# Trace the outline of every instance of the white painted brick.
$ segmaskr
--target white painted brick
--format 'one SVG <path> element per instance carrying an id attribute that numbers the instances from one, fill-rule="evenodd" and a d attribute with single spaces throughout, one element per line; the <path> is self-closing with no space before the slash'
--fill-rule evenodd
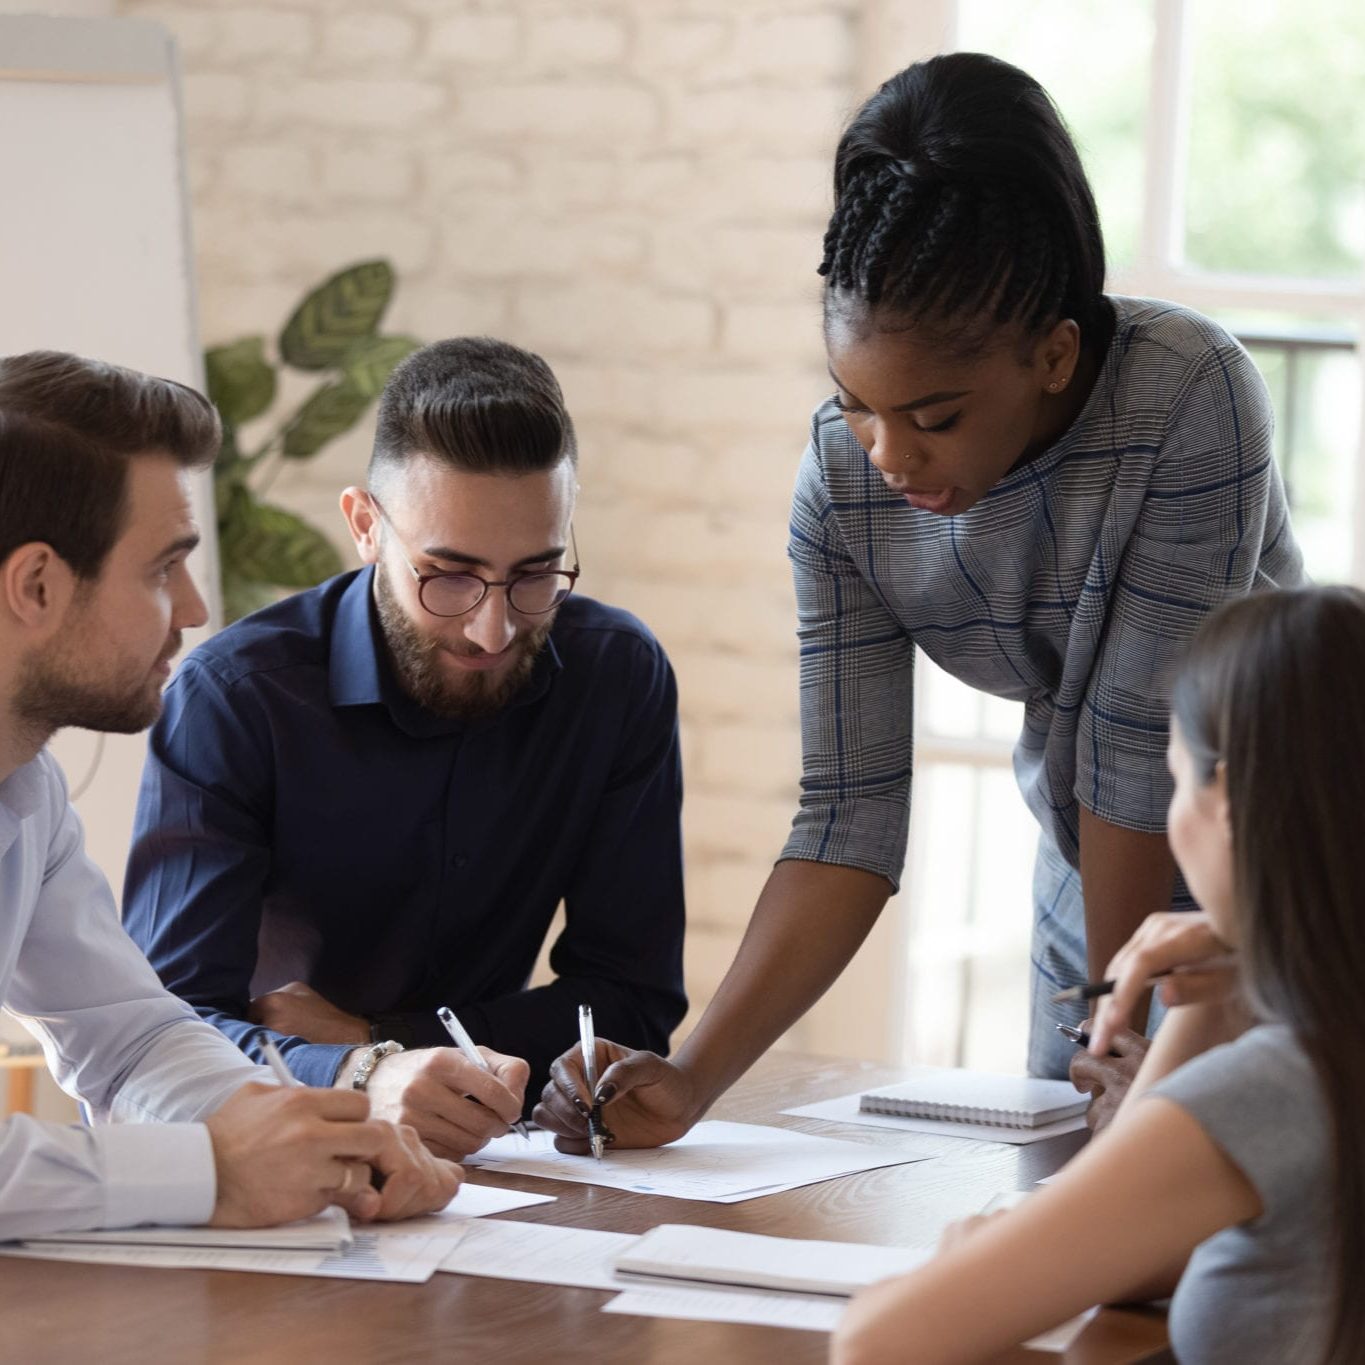
<path id="1" fill-rule="evenodd" d="M 741 927 L 747 924 L 770 869 L 747 857 L 711 861 L 695 867 L 689 867 L 686 886 L 689 909 L 689 924 L 694 916 L 699 924 L 719 928 L 727 926 Z"/>
<path id="2" fill-rule="evenodd" d="M 624 56 L 627 45 L 627 28 L 620 19 L 604 14 L 564 14 L 541 17 L 531 12 L 527 20 L 527 64 L 534 72 L 563 71 L 576 72 L 584 68 L 618 63 Z"/>
<path id="3" fill-rule="evenodd" d="M 438 18 L 432 23 L 424 49 L 427 58 L 470 66 L 505 66 L 515 58 L 520 44 L 519 24 L 515 15 L 472 12 Z M 449 3 L 431 6 L 439 13 L 450 9 Z"/>
<path id="4" fill-rule="evenodd" d="M 200 135 L 201 127 L 241 123 L 247 115 L 250 97 L 250 83 L 240 75 L 209 71 L 187 71 L 182 82 L 186 119 L 192 139 Z"/>
<path id="5" fill-rule="evenodd" d="M 252 335 L 265 335 L 272 348 L 276 336 L 303 295 L 308 284 L 316 281 L 260 280 L 248 284 L 224 281 L 217 271 L 201 270 L 197 302 L 200 319 L 200 332 L 206 346 L 222 344 Z"/>
<path id="6" fill-rule="evenodd" d="M 635 59 L 642 71 L 687 72 L 706 69 L 706 65 L 724 51 L 731 32 L 731 24 L 724 19 L 646 15 L 641 18 L 636 40 Z"/>
<path id="7" fill-rule="evenodd" d="M 698 725 L 729 719 L 745 720 L 756 714 L 796 723 L 799 717 L 799 699 L 790 664 L 780 660 L 755 660 L 716 651 L 679 650 L 672 659 L 679 679 L 680 694 L 686 715 Z"/>
<path id="8" fill-rule="evenodd" d="M 412 19 L 391 13 L 353 11 L 328 18 L 323 29 L 322 54 L 324 58 L 342 65 L 369 68 L 378 63 L 394 63 L 408 59 L 416 48 L 418 27 Z"/>
<path id="9" fill-rule="evenodd" d="M 696 443 L 665 439 L 627 424 L 605 424 L 598 420 L 581 422 L 580 444 L 584 466 L 585 489 L 588 477 L 604 499 L 635 498 L 643 502 L 683 504 L 708 501 L 709 457 Z"/>
<path id="10" fill-rule="evenodd" d="M 376 80 L 300 78 L 272 82 L 261 90 L 259 105 L 260 119 L 292 127 L 309 126 L 371 132 L 419 129 L 433 120 L 446 103 L 446 89 L 435 83 L 402 79 Z"/>
<path id="11" fill-rule="evenodd" d="M 196 11 L 172 0 L 137 0 L 137 2 L 121 4 L 118 8 L 119 16 L 159 21 L 170 31 L 175 40 L 182 59 L 187 62 L 194 62 L 212 53 L 215 48 L 218 30 L 217 16 L 213 13 Z M 36 4 L 25 8 L 36 9 Z"/>
<path id="12" fill-rule="evenodd" d="M 421 283 L 405 289 L 402 282 L 393 307 L 389 324 L 393 330 L 408 333 L 429 341 L 458 336 L 477 335 L 507 336 L 509 330 L 510 298 L 508 289 L 495 285 L 480 285 L 456 278 L 436 275 Z"/>
<path id="13" fill-rule="evenodd" d="M 810 298 L 799 302 L 734 301 L 723 306 L 720 344 L 724 353 L 742 361 L 768 364 L 780 359 L 791 359 L 816 364 L 823 356 L 818 284 L 809 285 Z"/>
<path id="14" fill-rule="evenodd" d="M 528 204 L 552 214 L 583 207 L 608 207 L 619 209 L 619 183 L 623 172 L 614 157 L 561 155 L 546 157 L 534 155 L 534 149 L 528 149 L 525 165 L 525 189 Z"/>
<path id="15" fill-rule="evenodd" d="M 406 204 L 412 199 L 416 183 L 416 167 L 414 157 L 400 145 L 392 144 L 370 146 L 348 145 L 326 147 L 322 155 L 322 186 L 325 193 L 334 198 Z"/>
<path id="16" fill-rule="evenodd" d="M 649 139 L 660 124 L 660 102 L 652 92 L 624 82 L 579 83 L 575 82 L 493 86 L 468 91 L 461 99 L 457 113 L 458 126 L 465 135 L 521 144 L 527 139 L 553 143 L 576 142 L 581 145 L 616 148 L 640 145 Z"/>
<path id="17" fill-rule="evenodd" d="M 792 85 L 808 81 L 847 81 L 852 73 L 855 48 L 855 16 L 844 12 L 745 15 L 737 21 L 729 49 L 706 64 L 707 78 L 716 82 L 773 80 Z"/>
<path id="18" fill-rule="evenodd" d="M 688 355 L 705 348 L 714 333 L 714 307 L 708 302 L 607 280 L 528 288 L 520 291 L 515 314 L 517 324 L 529 339 L 528 344 L 571 356 L 603 356 L 627 359 L 634 355 Z"/>
<path id="19" fill-rule="evenodd" d="M 440 213 L 445 211 L 443 200 L 452 196 L 462 201 L 472 191 L 501 190 L 510 189 L 518 183 L 520 174 L 517 162 L 511 156 L 439 145 L 427 152 L 424 158 L 424 179 Z"/>
<path id="20" fill-rule="evenodd" d="M 731 791 L 699 790 L 690 769 L 684 775 L 689 795 L 683 814 L 686 844 L 698 859 L 709 861 L 719 858 L 749 858 L 764 869 L 776 859 L 786 841 L 797 806 L 796 795 L 773 796 Z M 795 763 L 799 764 L 800 748 L 799 726 L 786 731 Z"/>
<path id="21" fill-rule="evenodd" d="M 677 287 L 719 291 L 724 296 L 767 300 L 792 296 L 792 291 L 814 288 L 821 256 L 821 234 L 812 228 L 753 224 L 713 224 L 700 231 L 697 225 L 670 220 L 659 225 L 653 230 L 652 271 L 661 283 Z"/>
<path id="22" fill-rule="evenodd" d="M 745 370 L 734 367 L 722 371 L 708 372 L 691 370 L 679 373 L 671 384 L 660 387 L 654 395 L 654 415 L 668 430 L 674 425 L 694 429 L 717 426 L 755 430 L 795 430 L 803 442 L 808 431 L 807 418 L 817 398 L 826 394 L 812 394 L 809 380 L 786 370 Z"/>
<path id="23" fill-rule="evenodd" d="M 362 207 L 335 214 L 297 211 L 264 213 L 235 204 L 223 210 L 197 216 L 196 225 L 197 254 L 200 273 L 216 272 L 222 279 L 249 282 L 274 275 L 294 276 L 306 272 L 316 280 L 348 263 L 382 255 L 390 259 L 401 276 L 425 270 L 432 256 L 434 232 L 429 224 Z"/>
<path id="24" fill-rule="evenodd" d="M 798 791 L 799 758 L 792 745 L 790 728 L 749 719 L 742 723 L 717 724 L 709 727 L 702 738 L 699 763 L 692 773 L 692 782 L 719 789 L 770 793 L 774 796 L 787 795 L 794 799 Z"/>
<path id="25" fill-rule="evenodd" d="M 645 254 L 645 237 L 640 231 L 619 226 L 612 220 L 594 223 L 585 216 L 556 221 L 531 220 L 513 204 L 495 212 L 489 205 L 471 204 L 466 217 L 453 212 L 442 227 L 444 261 L 470 277 L 480 279 L 551 278 L 638 267 Z"/>
<path id="26" fill-rule="evenodd" d="M 273 8 L 246 8 L 224 7 L 219 14 L 214 56 L 219 63 L 263 60 L 273 62 L 302 57 L 311 52 L 316 42 L 313 19 L 305 14 Z"/>
<path id="27" fill-rule="evenodd" d="M 285 203 L 309 202 L 316 194 L 316 178 L 313 159 L 308 149 L 298 144 L 273 141 L 267 142 L 247 142 L 230 145 L 221 153 L 215 192 L 229 194 L 257 201 L 264 200 Z"/>
<path id="28" fill-rule="evenodd" d="M 786 88 L 737 84 L 732 87 L 665 92 L 666 120 L 669 142 L 676 147 L 716 147 L 731 152 L 779 155 L 832 155 L 839 133 L 854 105 L 843 86 L 812 84 Z"/>

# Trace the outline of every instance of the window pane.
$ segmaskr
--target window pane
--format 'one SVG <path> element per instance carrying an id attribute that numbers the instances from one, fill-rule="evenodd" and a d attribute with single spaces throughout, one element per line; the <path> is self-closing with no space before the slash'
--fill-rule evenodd
<path id="1" fill-rule="evenodd" d="M 1186 255 L 1192 264 L 1221 271 L 1313 277 L 1356 276 L 1365 264 L 1365 122 L 1360 115 L 1361 76 L 1365 66 L 1365 7 L 1356 0 L 1304 0 L 1289 6 L 1274 0 L 1200 0 L 1188 7 L 1190 27 L 1190 156 L 1186 206 Z"/>
<path id="2" fill-rule="evenodd" d="M 1144 123 L 1153 29 L 1151 0 L 1037 0 L 1025 5 L 1015 0 L 961 0 L 957 43 L 961 50 L 986 52 L 1024 68 L 1050 92 L 1078 142 L 1097 200 L 1111 266 L 1123 267 L 1134 261 L 1140 230 Z"/>
<path id="3" fill-rule="evenodd" d="M 1275 453 L 1284 478 L 1296 532 L 1310 576 L 1318 580 L 1340 580 L 1350 575 L 1352 545 L 1351 518 L 1361 402 L 1360 365 L 1352 333 L 1336 325 L 1282 317 L 1269 319 L 1222 319 L 1242 339 L 1266 382 L 1276 414 Z"/>

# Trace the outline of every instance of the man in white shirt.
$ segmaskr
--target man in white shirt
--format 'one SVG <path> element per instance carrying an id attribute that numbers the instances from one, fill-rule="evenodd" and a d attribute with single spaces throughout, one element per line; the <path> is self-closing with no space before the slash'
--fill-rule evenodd
<path id="1" fill-rule="evenodd" d="M 132 734 L 154 720 L 182 631 L 207 619 L 185 563 L 198 539 L 189 499 L 188 470 L 211 462 L 220 438 L 217 417 L 202 396 L 177 384 L 56 352 L 0 358 L 0 1001 L 39 1038 L 58 1082 L 106 1124 L 65 1127 L 17 1115 L 0 1123 L 0 1240 L 62 1230 L 155 1223 L 255 1226 L 291 1221 L 337 1202 L 362 1219 L 403 1217 L 443 1206 L 458 1188 L 460 1168 L 430 1156 L 411 1130 L 370 1119 L 366 1095 L 337 1089 L 283 1088 L 168 991 L 120 927 L 109 885 L 87 856 L 61 771 L 43 746 L 62 725 Z"/>

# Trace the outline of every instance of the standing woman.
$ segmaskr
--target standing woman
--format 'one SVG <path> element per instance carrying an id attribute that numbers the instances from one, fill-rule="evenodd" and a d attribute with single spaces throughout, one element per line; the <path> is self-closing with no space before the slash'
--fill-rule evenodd
<path id="1" fill-rule="evenodd" d="M 1297 584 L 1303 575 L 1271 449 L 1272 417 L 1264 386 L 1247 355 L 1218 324 L 1175 304 L 1105 295 L 1103 242 L 1092 195 L 1074 145 L 1047 93 L 1026 73 L 986 55 L 960 53 L 915 64 L 888 81 L 856 114 L 836 152 L 834 210 L 824 242 L 824 333 L 835 395 L 817 409 L 797 483 L 790 531 L 799 613 L 804 768 L 800 809 L 730 972 L 674 1062 L 603 1046 L 600 1088 L 615 1097 L 605 1119 L 622 1146 L 676 1138 L 828 987 L 863 940 L 898 881 L 905 856 L 911 795 L 914 647 L 973 687 L 1026 705 L 1014 766 L 1024 799 L 1038 820 L 1030 1070 L 1065 1076 L 1073 1050 L 1051 1025 L 1079 1020 L 1048 1005 L 1052 992 L 1096 974 L 1149 913 L 1188 904 L 1163 837 L 1168 673 L 1200 622 L 1221 603 L 1263 586 Z M 573 1145 L 584 1127 L 573 1103 L 580 1069 L 566 1056 L 547 1088 L 541 1116 Z M 1142 1044 L 1127 1033 L 1115 1040 L 1123 1059 L 1083 1058 L 1077 1080 L 1120 1093 Z"/>

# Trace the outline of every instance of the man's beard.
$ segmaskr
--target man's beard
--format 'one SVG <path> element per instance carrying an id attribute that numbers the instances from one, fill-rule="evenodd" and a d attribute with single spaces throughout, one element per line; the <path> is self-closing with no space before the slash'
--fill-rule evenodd
<path id="1" fill-rule="evenodd" d="M 42 743 L 60 728 L 76 727 L 103 732 L 130 734 L 141 732 L 156 720 L 162 708 L 160 683 L 146 671 L 136 678 L 113 679 L 95 675 L 85 664 L 78 631 L 69 630 L 38 654 L 25 661 L 20 673 L 13 708 L 18 723 Z M 179 651 L 180 639 L 178 631 L 167 646 L 171 654 Z"/>
<path id="2" fill-rule="evenodd" d="M 447 676 L 440 667 L 441 645 L 418 632 L 397 602 L 383 564 L 376 565 L 376 599 L 381 626 L 400 685 L 412 699 L 437 716 L 467 723 L 486 719 L 500 712 L 525 685 L 552 629 L 553 616 L 513 642 L 518 655 L 506 668 L 488 673 L 472 671 L 458 677 Z"/>

